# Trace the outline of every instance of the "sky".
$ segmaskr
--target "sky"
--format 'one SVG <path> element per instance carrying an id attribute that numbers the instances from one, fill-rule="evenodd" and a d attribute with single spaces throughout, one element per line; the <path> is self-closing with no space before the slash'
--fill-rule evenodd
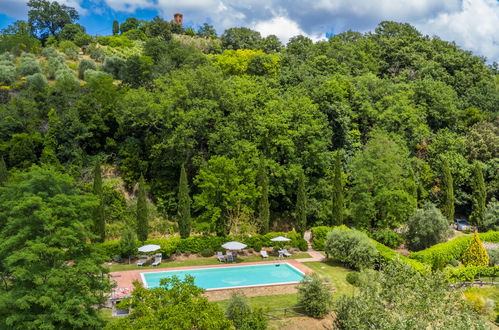
<path id="1" fill-rule="evenodd" d="M 448 41 L 454 41 L 462 48 L 487 58 L 488 62 L 499 61 L 499 0 L 308 0 L 127 0 L 60 0 L 59 2 L 76 8 L 80 14 L 80 23 L 87 28 L 87 32 L 93 35 L 103 35 L 110 34 L 113 20 L 123 21 L 128 17 L 150 20 L 156 15 L 170 20 L 177 11 L 184 15 L 184 26 L 196 27 L 206 22 L 214 26 L 219 35 L 227 28 L 244 26 L 258 31 L 264 36 L 275 34 L 285 43 L 292 36 L 301 34 L 316 40 L 324 39 L 328 36 L 350 30 L 364 32 L 373 30 L 380 21 L 387 20 L 410 23 L 425 35 L 436 36 Z M 27 18 L 27 0 L 0 0 L 0 28 L 4 28 L 14 20 Z"/>

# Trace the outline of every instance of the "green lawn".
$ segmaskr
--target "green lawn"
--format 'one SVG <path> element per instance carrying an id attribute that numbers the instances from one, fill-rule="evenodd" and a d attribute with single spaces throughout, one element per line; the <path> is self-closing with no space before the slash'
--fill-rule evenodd
<path id="1" fill-rule="evenodd" d="M 333 298 L 336 299 L 341 295 L 346 294 L 352 294 L 355 288 L 346 281 L 346 275 L 350 270 L 338 264 L 331 262 L 322 262 L 305 262 L 304 264 L 315 272 L 328 279 L 337 291 L 333 294 Z M 248 298 L 249 304 L 253 307 L 258 307 L 266 310 L 270 310 L 282 308 L 292 307 L 297 305 L 297 294 L 282 294 L 284 295 L 261 296 Z M 225 308 L 228 301 L 226 300 L 217 302 L 221 307 Z"/>
<path id="2" fill-rule="evenodd" d="M 185 260 L 179 261 L 165 261 L 161 263 L 160 268 L 178 267 L 189 266 L 193 266 L 212 265 L 221 264 L 214 255 L 213 257 L 201 257 L 194 259 Z M 146 269 L 157 268 L 159 267 L 145 266 L 138 267 L 135 262 L 131 264 L 108 265 L 108 267 L 111 272 L 116 271 L 120 271 L 142 269 Z M 250 256 L 246 257 L 237 258 L 235 263 L 254 262 L 264 261 L 260 256 Z M 308 253 L 304 252 L 299 252 L 301 253 L 296 253 L 290 258 L 295 259 L 309 258 L 311 257 Z M 270 257 L 264 260 L 275 260 L 278 257 Z"/>
<path id="3" fill-rule="evenodd" d="M 312 269 L 313 271 L 326 278 L 330 281 L 336 290 L 335 297 L 342 294 L 353 294 L 355 287 L 350 284 L 346 281 L 346 274 L 352 270 L 350 270 L 337 263 L 330 261 L 325 262 L 306 262 L 303 264 Z"/>

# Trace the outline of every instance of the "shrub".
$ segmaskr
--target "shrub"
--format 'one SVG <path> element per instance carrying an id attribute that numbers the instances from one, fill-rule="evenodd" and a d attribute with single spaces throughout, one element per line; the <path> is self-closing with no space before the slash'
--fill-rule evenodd
<path id="1" fill-rule="evenodd" d="M 472 238 L 462 256 L 461 260 L 465 266 L 487 266 L 489 263 L 489 258 L 488 254 L 479 237 L 477 233 L 475 233 Z"/>
<path id="2" fill-rule="evenodd" d="M 110 75 L 104 72 L 96 70 L 90 69 L 86 69 L 84 75 L 84 80 L 88 82 L 93 79 L 94 79 L 105 76 L 110 77 L 111 77 Z"/>
<path id="3" fill-rule="evenodd" d="M 36 73 L 36 74 L 28 76 L 27 79 L 27 84 L 28 88 L 31 88 L 37 90 L 41 90 L 47 86 L 47 80 L 44 75 L 40 73 Z"/>
<path id="4" fill-rule="evenodd" d="M 304 278 L 298 286 L 298 304 L 304 307 L 305 313 L 309 316 L 316 318 L 323 318 L 330 310 L 332 298 L 330 285 L 324 283 L 320 276 L 315 273 Z"/>
<path id="5" fill-rule="evenodd" d="M 391 248 L 396 248 L 400 246 L 403 242 L 404 241 L 401 235 L 388 228 L 383 228 L 385 229 L 381 229 L 371 232 L 371 237 L 375 240 Z"/>
<path id="6" fill-rule="evenodd" d="M 37 73 L 41 71 L 40 66 L 36 59 L 36 57 L 32 54 L 28 53 L 24 53 L 21 57 L 21 61 L 20 65 L 18 69 L 18 73 L 22 76 L 26 76 L 31 75 Z"/>
<path id="7" fill-rule="evenodd" d="M 308 246 L 307 241 L 302 238 L 300 238 L 300 239 L 296 241 L 296 247 L 301 251 L 306 251 L 308 250 Z"/>
<path id="8" fill-rule="evenodd" d="M 121 79 L 122 71 L 124 67 L 125 63 L 125 62 L 122 58 L 114 56 L 109 56 L 111 57 L 106 57 L 102 65 L 102 70 L 110 74 L 116 79 Z"/>
<path id="9" fill-rule="evenodd" d="M 379 253 L 375 245 L 366 234 L 358 231 L 341 229 L 342 228 L 335 228 L 327 234 L 327 237 L 325 250 L 331 258 L 339 261 L 355 269 L 372 268 L 375 264 L 379 256 Z"/>
<path id="10" fill-rule="evenodd" d="M 123 37 L 124 36 L 131 40 L 139 40 L 143 41 L 147 40 L 147 38 L 146 34 L 142 31 L 138 29 L 133 29 L 123 33 Z"/>
<path id="11" fill-rule="evenodd" d="M 13 83 L 16 79 L 16 69 L 14 65 L 8 65 L 0 64 L 0 85 L 9 85 Z"/>
<path id="12" fill-rule="evenodd" d="M 90 58 L 91 58 L 99 62 L 105 61 L 104 60 L 106 56 L 105 53 L 102 49 L 98 48 L 92 48 L 89 50 L 89 54 Z"/>
<path id="13" fill-rule="evenodd" d="M 43 56 L 48 59 L 48 58 L 57 56 L 59 55 L 56 49 L 52 47 L 49 47 L 42 49 L 41 54 Z"/>
<path id="14" fill-rule="evenodd" d="M 312 236 L 312 247 L 316 250 L 320 251 L 324 251 L 325 249 L 326 237 L 328 232 L 332 230 L 332 228 L 331 227 L 323 226 L 318 226 L 320 227 L 315 227 L 311 228 Z"/>
<path id="15" fill-rule="evenodd" d="M 61 67 L 67 67 L 65 60 L 62 57 L 57 54 L 57 55 L 49 57 L 48 60 L 46 73 L 48 78 L 51 79 L 55 79 L 56 73 Z"/>
<path id="16" fill-rule="evenodd" d="M 234 292 L 232 296 L 228 303 L 226 311 L 226 317 L 233 321 L 235 328 L 239 330 L 263 330 L 267 329 L 268 320 L 261 309 L 255 309 L 253 312 L 248 304 L 246 298 L 242 293 Z"/>
<path id="17" fill-rule="evenodd" d="M 78 67 L 78 77 L 81 79 L 85 78 L 84 77 L 85 71 L 90 69 L 92 70 L 96 70 L 96 65 L 94 61 L 84 59 L 80 61 Z"/>
<path id="18" fill-rule="evenodd" d="M 335 328 L 342 329 L 470 329 L 486 329 L 485 325 L 477 315 L 468 309 L 461 299 L 462 293 L 458 290 L 450 290 L 444 276 L 440 273 L 423 274 L 416 272 L 407 265 L 402 263 L 391 263 L 378 272 L 363 272 L 365 276 L 369 276 L 369 281 L 362 283 L 354 295 L 343 295 L 336 304 L 336 311 Z"/>
<path id="19" fill-rule="evenodd" d="M 74 42 L 77 46 L 82 47 L 90 44 L 94 41 L 93 37 L 85 33 L 79 33 L 75 35 Z"/>
<path id="20" fill-rule="evenodd" d="M 200 255 L 203 257 L 210 257 L 214 255 L 214 250 L 211 248 L 207 248 L 200 251 Z"/>
<path id="21" fill-rule="evenodd" d="M 357 287 L 360 286 L 361 281 L 360 280 L 360 273 L 358 272 L 348 272 L 346 276 L 346 281 L 350 284 Z"/>
<path id="22" fill-rule="evenodd" d="M 492 198 L 487 205 L 485 212 L 485 215 L 484 222 L 483 226 L 485 230 L 493 230 L 495 231 L 499 229 L 499 201 L 498 201 L 494 198 Z"/>
<path id="23" fill-rule="evenodd" d="M 120 36 L 111 36 L 101 37 L 97 38 L 98 43 L 102 44 L 103 45 L 118 48 L 126 48 L 133 47 L 133 41 L 129 39 L 122 35 Z"/>
<path id="24" fill-rule="evenodd" d="M 473 288 L 472 290 L 464 292 L 464 296 L 466 301 L 470 303 L 471 307 L 476 313 L 487 316 L 490 320 L 495 320 L 494 301 L 490 299 L 485 298 L 480 294 L 473 291 Z"/>
<path id="25" fill-rule="evenodd" d="M 489 255 L 489 266 L 494 266 L 499 265 L 499 248 L 496 248 L 492 249 L 488 249 L 487 251 Z"/>
<path id="26" fill-rule="evenodd" d="M 78 60 L 78 53 L 79 55 L 78 51 L 77 51 L 73 49 L 69 49 L 65 51 L 65 55 L 70 59 L 75 61 Z"/>
<path id="27" fill-rule="evenodd" d="M 66 54 L 68 50 L 71 50 L 77 52 L 79 51 L 79 47 L 76 44 L 69 40 L 64 40 L 59 43 L 58 48 L 60 51 Z"/>
<path id="28" fill-rule="evenodd" d="M 408 220 L 408 230 L 406 234 L 406 240 L 409 248 L 415 251 L 422 250 L 438 243 L 445 241 L 452 233 L 447 220 L 440 211 L 434 204 L 428 203 L 422 208 L 417 210 Z"/>
<path id="29" fill-rule="evenodd" d="M 8 62 L 12 64 L 14 63 L 14 56 L 8 52 L 3 52 L 5 53 L 0 54 L 0 62 Z"/>

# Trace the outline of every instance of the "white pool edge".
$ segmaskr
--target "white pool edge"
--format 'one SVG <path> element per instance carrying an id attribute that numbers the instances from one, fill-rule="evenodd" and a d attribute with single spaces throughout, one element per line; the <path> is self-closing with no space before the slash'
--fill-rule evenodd
<path id="1" fill-rule="evenodd" d="M 236 268 L 258 266 L 262 266 L 272 264 L 285 264 L 287 265 L 299 273 L 304 277 L 306 274 L 294 266 L 286 262 L 280 262 L 276 263 L 268 263 L 257 265 L 238 265 L 222 267 L 212 267 L 194 268 L 180 269 L 167 271 L 147 272 L 141 272 L 140 275 L 144 288 L 148 289 L 148 286 L 144 276 L 144 274 L 151 273 L 155 273 L 159 272 L 164 273 L 180 271 L 184 271 L 206 269 L 229 268 Z M 265 284 L 261 284 L 241 286 L 222 287 L 218 288 L 202 289 L 206 291 L 211 291 L 231 289 L 237 289 L 255 287 L 260 287 L 282 285 L 294 284 L 301 283 L 298 281 L 294 281 L 292 282 L 286 282 Z"/>

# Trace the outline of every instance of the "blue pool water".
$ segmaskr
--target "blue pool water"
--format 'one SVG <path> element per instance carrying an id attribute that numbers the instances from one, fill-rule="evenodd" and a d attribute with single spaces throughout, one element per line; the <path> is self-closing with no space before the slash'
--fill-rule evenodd
<path id="1" fill-rule="evenodd" d="M 142 278 L 147 288 L 154 288 L 158 287 L 161 279 L 175 275 L 182 279 L 188 274 L 193 276 L 196 285 L 204 289 L 213 289 L 275 284 L 287 284 L 301 281 L 304 275 L 297 269 L 286 263 L 278 264 L 253 265 L 249 266 L 237 266 L 218 268 L 191 269 L 185 270 L 154 272 L 141 273 Z"/>

